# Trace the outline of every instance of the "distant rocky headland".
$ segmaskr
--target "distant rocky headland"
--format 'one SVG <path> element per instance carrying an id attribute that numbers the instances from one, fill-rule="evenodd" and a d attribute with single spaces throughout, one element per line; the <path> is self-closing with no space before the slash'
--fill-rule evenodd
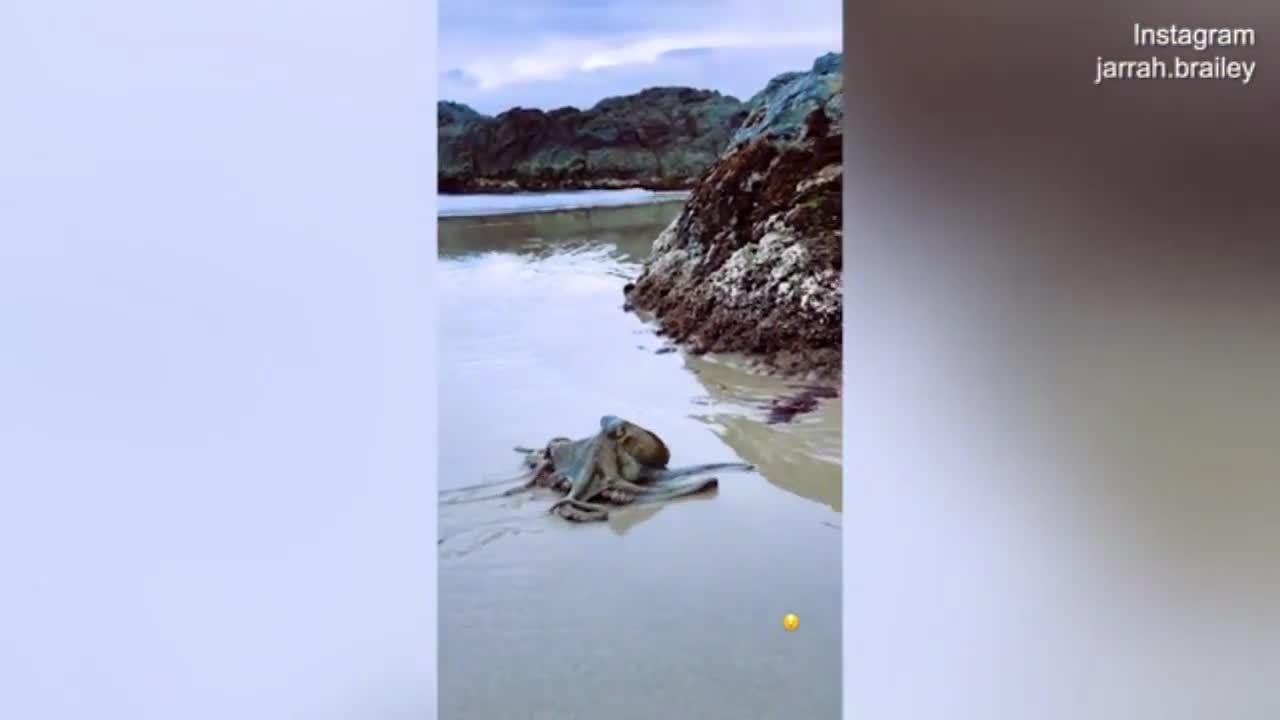
<path id="1" fill-rule="evenodd" d="M 465 105 L 446 101 L 438 103 L 438 186 L 441 193 L 465 193 L 636 188 L 659 190 L 688 190 L 715 161 L 747 114 L 744 102 L 713 91 L 679 87 L 657 87 L 629 95 L 604 99 L 588 110 L 567 107 L 549 111 L 516 107 L 495 116 L 486 116 Z"/>
<path id="2" fill-rule="evenodd" d="M 665 334 L 696 352 L 744 352 L 771 370 L 830 377 L 840 374 L 842 332 L 842 55 L 832 53 L 819 58 L 809 71 L 780 74 L 747 103 L 747 113 L 716 162 L 698 182 L 680 216 L 658 237 L 641 276 L 626 289 L 629 306 L 653 313 Z"/>

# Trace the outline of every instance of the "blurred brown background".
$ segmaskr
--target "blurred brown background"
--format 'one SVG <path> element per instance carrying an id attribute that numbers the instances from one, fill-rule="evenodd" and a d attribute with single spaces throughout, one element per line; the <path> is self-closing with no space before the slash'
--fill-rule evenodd
<path id="1" fill-rule="evenodd" d="M 1280 122 L 1280 6 L 1266 2 L 1148 3 L 902 2 L 861 0 L 846 4 L 846 546 L 846 714 L 866 718 L 1280 718 Z M 1136 59 L 1153 56 L 1204 59 L 1220 54 L 1259 63 L 1253 80 L 1124 80 L 1093 86 L 1097 57 Z M 1139 48 L 1132 45 L 1132 23 L 1253 27 L 1259 44 L 1251 48 Z"/>

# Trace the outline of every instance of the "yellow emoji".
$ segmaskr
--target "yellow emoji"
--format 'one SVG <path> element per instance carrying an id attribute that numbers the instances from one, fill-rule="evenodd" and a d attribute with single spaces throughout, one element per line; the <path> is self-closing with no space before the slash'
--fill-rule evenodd
<path id="1" fill-rule="evenodd" d="M 798 629 L 800 622 L 799 618 L 796 614 L 790 613 L 783 617 L 783 625 L 786 631 L 793 632 Z"/>

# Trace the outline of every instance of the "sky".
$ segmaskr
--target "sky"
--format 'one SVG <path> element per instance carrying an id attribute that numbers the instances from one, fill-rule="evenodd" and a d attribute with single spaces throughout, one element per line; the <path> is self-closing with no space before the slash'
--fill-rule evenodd
<path id="1" fill-rule="evenodd" d="M 550 109 L 567 105 L 586 108 L 605 97 L 628 94 L 656 85 L 682 85 L 717 90 L 745 100 L 782 72 L 807 69 L 818 55 L 841 49 L 841 3 L 837 0 L 791 0 L 783 4 L 758 0 L 523 0 L 440 0 L 438 95 L 492 115 L 514 106 Z"/>

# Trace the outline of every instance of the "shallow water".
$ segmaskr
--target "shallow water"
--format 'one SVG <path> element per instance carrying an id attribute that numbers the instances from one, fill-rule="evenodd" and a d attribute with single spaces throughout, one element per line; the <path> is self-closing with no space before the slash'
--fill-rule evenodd
<path id="1" fill-rule="evenodd" d="M 527 192 L 500 194 L 441 195 L 437 197 L 438 216 L 442 217 L 485 216 L 512 213 L 534 212 L 578 208 L 615 207 L 641 205 L 683 197 L 688 193 L 678 192 L 655 192 L 642 189 L 623 189 L 568 192 Z"/>
<path id="2" fill-rule="evenodd" d="M 816 412 L 787 425 L 768 425 L 758 405 L 787 390 L 787 383 L 747 374 L 725 360 L 655 352 L 665 344 L 649 325 L 622 309 L 622 285 L 637 274 L 654 238 L 679 211 L 677 203 L 440 221 L 440 604 L 440 716 L 446 720 L 518 718 L 840 718 L 840 400 L 826 400 Z M 661 434 L 673 451 L 672 465 L 746 460 L 759 471 L 722 473 L 720 489 L 710 494 L 661 506 L 615 512 L 607 523 L 573 525 L 547 514 L 549 495 L 491 499 L 494 490 L 449 491 L 518 474 L 517 445 L 542 445 L 553 435 L 582 436 L 593 432 L 604 413 L 626 417 Z M 801 617 L 800 631 L 786 633 L 780 619 L 790 611 Z"/>

